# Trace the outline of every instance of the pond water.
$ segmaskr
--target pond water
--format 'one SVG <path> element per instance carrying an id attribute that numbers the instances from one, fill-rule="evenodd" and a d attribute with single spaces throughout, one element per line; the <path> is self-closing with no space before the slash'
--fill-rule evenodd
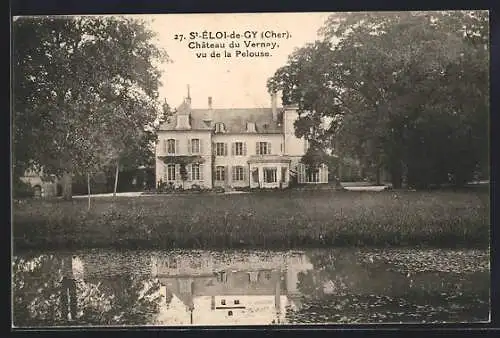
<path id="1" fill-rule="evenodd" d="M 307 324 L 484 322 L 490 319 L 490 271 L 488 251 L 474 250 L 366 249 L 349 249 L 286 251 L 122 251 L 96 249 L 70 252 L 25 252 L 13 258 L 13 323 L 15 327 L 93 326 L 138 325 L 142 326 L 223 325 L 260 325 Z"/>

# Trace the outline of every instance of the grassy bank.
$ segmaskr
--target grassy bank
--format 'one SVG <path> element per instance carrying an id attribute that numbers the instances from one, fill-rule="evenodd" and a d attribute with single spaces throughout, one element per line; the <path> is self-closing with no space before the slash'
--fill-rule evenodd
<path id="1" fill-rule="evenodd" d="M 14 205 L 14 244 L 16 249 L 33 247 L 42 248 L 84 247 L 207 248 L 259 247 L 274 248 L 369 245 L 374 246 L 390 246 L 487 247 L 489 243 L 489 195 L 486 191 L 454 192 L 450 191 L 414 192 L 374 192 L 284 191 L 282 192 L 205 196 L 201 195 L 181 196 L 148 196 L 114 199 L 101 197 L 92 200 L 91 210 L 87 211 L 87 200 L 61 201 L 28 201 Z"/>

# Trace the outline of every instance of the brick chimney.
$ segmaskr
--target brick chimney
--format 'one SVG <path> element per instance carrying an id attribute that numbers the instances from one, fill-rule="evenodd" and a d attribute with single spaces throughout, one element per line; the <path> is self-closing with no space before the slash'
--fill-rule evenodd
<path id="1" fill-rule="evenodd" d="M 273 120 L 276 121 L 277 121 L 278 117 L 277 102 L 277 96 L 276 92 L 273 92 L 271 95 L 271 104 Z"/>
<path id="2" fill-rule="evenodd" d="M 213 114 L 212 97 L 210 97 L 212 96 L 208 97 L 208 108 L 207 112 L 206 112 L 203 120 L 208 124 L 206 125 L 211 125 L 211 121 L 213 120 Z"/>

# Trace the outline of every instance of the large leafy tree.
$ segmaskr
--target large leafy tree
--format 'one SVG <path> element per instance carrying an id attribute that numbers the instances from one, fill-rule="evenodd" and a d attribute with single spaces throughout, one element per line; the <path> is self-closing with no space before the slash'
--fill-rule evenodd
<path id="1" fill-rule="evenodd" d="M 63 176 L 63 193 L 66 198 L 71 198 L 71 175 L 91 172 L 146 151 L 144 145 L 154 141 L 153 124 L 162 111 L 158 101 L 158 92 L 160 73 L 157 67 L 160 62 L 167 60 L 166 54 L 154 45 L 154 35 L 143 21 L 128 17 L 36 17 L 32 18 L 18 18 L 13 22 L 14 102 L 13 116 L 14 156 L 14 174 L 19 177 L 27 168 L 43 168 L 44 173 Z"/>
<path id="2" fill-rule="evenodd" d="M 313 133 L 343 152 L 354 154 L 378 172 L 383 166 L 389 170 L 395 187 L 401 186 L 404 175 L 411 184 L 423 186 L 448 181 L 450 173 L 456 184 L 466 182 L 478 164 L 487 162 L 488 146 L 488 48 L 488 12 L 468 12 L 344 13 L 331 15 L 322 30 L 327 42 L 317 42 L 296 51 L 289 60 L 288 64 L 277 71 L 269 83 L 270 90 L 282 90 L 284 99 L 298 102 L 304 111 L 296 125 L 297 134 Z M 325 117 L 329 123 L 325 126 Z"/>
<path id="3" fill-rule="evenodd" d="M 280 68 L 275 72 L 274 76 L 269 79 L 267 85 L 270 92 L 282 91 L 283 104 L 298 104 L 299 119 L 295 123 L 296 135 L 311 140 L 313 148 L 323 148 L 329 145 L 331 141 L 331 130 L 325 129 L 325 118 L 336 119 L 341 113 L 339 101 L 340 97 L 338 84 L 339 66 L 336 62 L 332 53 L 332 44 L 327 41 L 317 41 L 299 49 L 289 56 L 287 65 Z"/>
<path id="4" fill-rule="evenodd" d="M 295 124 L 295 131 L 297 136 L 306 138 L 309 142 L 309 149 L 301 161 L 313 170 L 322 164 L 331 162 L 332 157 L 327 154 L 333 147 L 340 126 L 336 123 L 341 120 L 343 113 L 341 109 L 339 80 L 340 66 L 335 60 L 332 52 L 333 46 L 329 41 L 316 41 L 296 50 L 289 56 L 287 65 L 278 69 L 268 81 L 267 86 L 270 92 L 282 92 L 283 104 L 297 104 L 299 117 Z M 336 150 L 340 149 L 337 144 Z M 337 155 L 341 154 L 337 150 Z"/>

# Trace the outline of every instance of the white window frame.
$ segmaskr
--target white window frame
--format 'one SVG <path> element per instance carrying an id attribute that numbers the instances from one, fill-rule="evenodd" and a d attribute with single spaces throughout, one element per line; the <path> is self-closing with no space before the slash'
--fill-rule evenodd
<path id="1" fill-rule="evenodd" d="M 191 153 L 194 154 L 199 154 L 201 151 L 201 145 L 200 147 L 201 140 L 196 138 L 195 139 L 191 139 Z M 196 144 L 196 148 L 195 146 Z"/>
<path id="2" fill-rule="evenodd" d="M 166 150 L 167 154 L 176 154 L 176 142 L 178 142 L 174 139 L 167 139 L 166 141 L 167 147 L 166 145 Z M 170 150 L 174 149 L 173 150 L 173 151 Z"/>
<path id="3" fill-rule="evenodd" d="M 191 167 L 191 180 L 195 180 L 199 181 L 201 176 L 200 174 L 201 168 L 199 164 L 192 164 Z"/>
<path id="4" fill-rule="evenodd" d="M 320 173 L 320 169 L 322 168 L 313 168 L 315 169 L 311 169 L 307 172 L 306 170 L 306 176 L 305 174 L 306 182 L 307 183 L 319 183 L 321 180 Z"/>
<path id="5" fill-rule="evenodd" d="M 227 144 L 223 142 L 217 142 L 215 143 L 216 149 L 216 156 L 227 156 Z M 219 151 L 220 150 L 222 151 Z"/>
<path id="6" fill-rule="evenodd" d="M 166 168 L 166 180 L 169 181 L 175 181 L 176 179 L 176 168 L 175 164 L 168 164 Z"/>
<path id="7" fill-rule="evenodd" d="M 233 181 L 244 181 L 244 167 L 242 166 L 234 166 L 233 169 Z"/>
<path id="8" fill-rule="evenodd" d="M 224 123 L 218 122 L 220 123 L 216 123 L 215 128 L 215 132 L 217 133 L 221 133 L 225 132 L 225 127 Z"/>
<path id="9" fill-rule="evenodd" d="M 243 156 L 244 154 L 244 146 L 243 142 L 235 142 L 235 156 Z"/>
<path id="10" fill-rule="evenodd" d="M 270 155 L 271 153 L 271 146 L 270 142 L 259 142 L 258 145 L 258 149 L 256 149 L 257 154 L 260 155 Z"/>
<path id="11" fill-rule="evenodd" d="M 275 167 L 265 167 L 267 168 L 263 168 L 263 175 L 264 183 L 277 183 L 277 168 Z M 273 173 L 271 175 L 272 181 L 270 181 L 268 180 L 268 176 L 269 172 Z"/>
<path id="12" fill-rule="evenodd" d="M 225 181 L 226 174 L 225 170 L 225 166 L 216 166 L 215 175 L 215 180 L 218 181 Z"/>

